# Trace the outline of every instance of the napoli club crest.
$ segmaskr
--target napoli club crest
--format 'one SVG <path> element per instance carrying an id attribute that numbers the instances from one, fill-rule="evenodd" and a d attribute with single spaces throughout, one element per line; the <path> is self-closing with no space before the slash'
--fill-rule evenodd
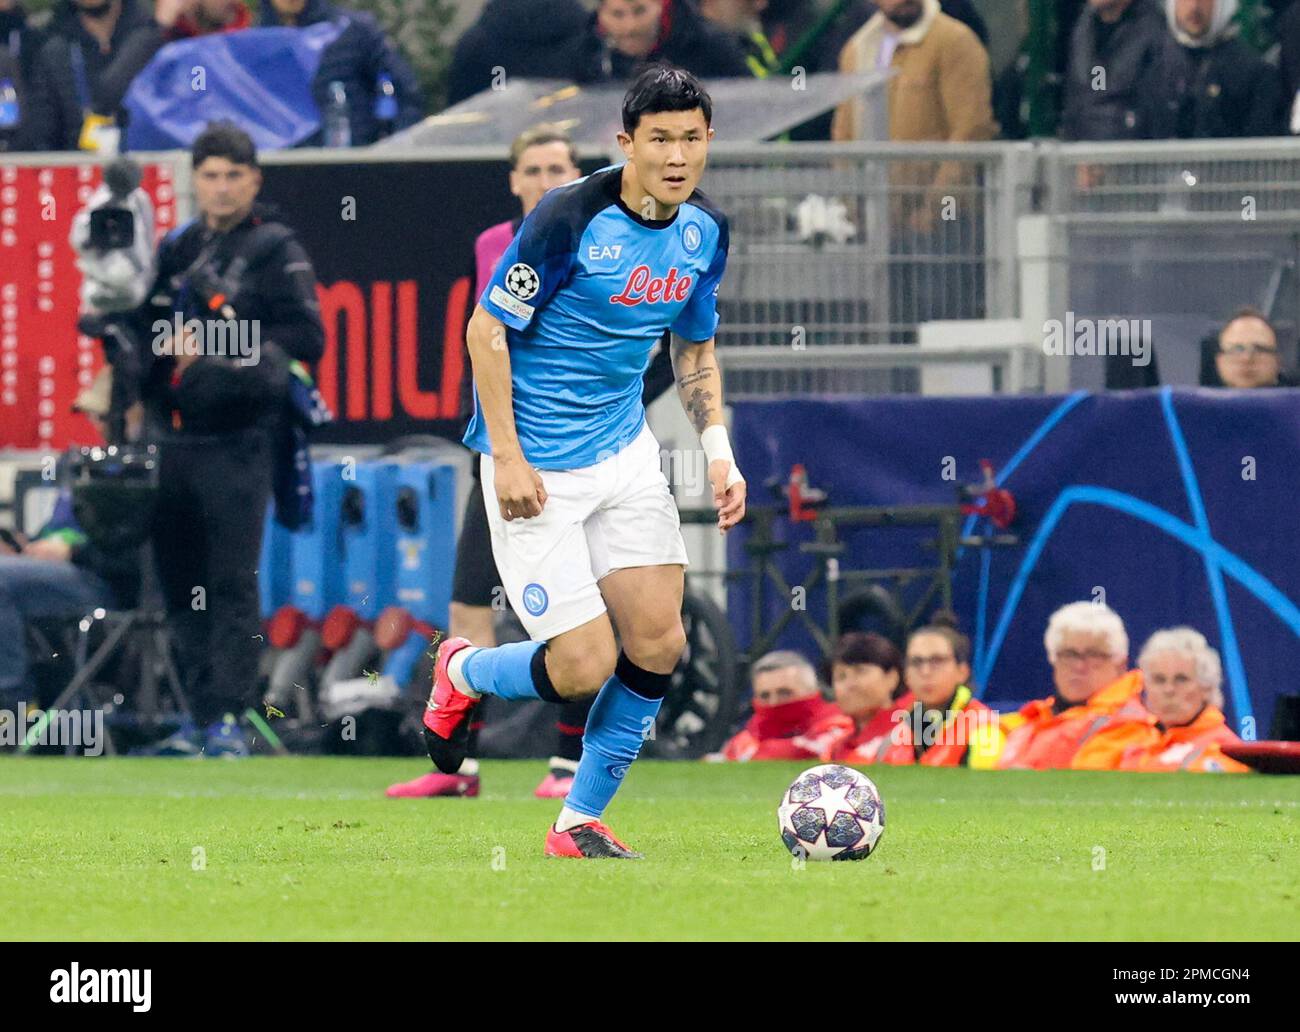
<path id="1" fill-rule="evenodd" d="M 699 252 L 702 245 L 702 235 L 699 223 L 689 222 L 684 225 L 682 231 L 682 242 L 683 248 L 688 255 L 693 256 Z"/>
<path id="2" fill-rule="evenodd" d="M 549 603 L 548 594 L 542 585 L 534 582 L 527 585 L 523 592 L 523 603 L 526 610 L 530 615 L 539 616 L 545 612 Z"/>

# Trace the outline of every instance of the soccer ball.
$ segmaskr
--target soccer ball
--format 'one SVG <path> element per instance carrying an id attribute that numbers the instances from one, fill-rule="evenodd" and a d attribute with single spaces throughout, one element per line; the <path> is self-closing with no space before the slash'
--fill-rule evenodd
<path id="1" fill-rule="evenodd" d="M 853 768 L 836 764 L 827 764 L 810 768 L 799 775 L 783 795 L 777 814 L 782 841 L 794 855 L 813 860 L 858 860 L 866 858 L 876 846 L 883 832 L 885 820 L 884 807 L 877 788 L 869 778 Z"/>

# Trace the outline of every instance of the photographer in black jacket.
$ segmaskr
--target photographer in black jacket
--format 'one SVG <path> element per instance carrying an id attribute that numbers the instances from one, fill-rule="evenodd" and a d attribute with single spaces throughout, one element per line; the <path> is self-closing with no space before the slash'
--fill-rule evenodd
<path id="1" fill-rule="evenodd" d="M 187 694 L 199 728 L 207 727 L 208 751 L 246 752 L 236 724 L 224 717 L 255 703 L 260 631 L 257 568 L 272 479 L 276 439 L 282 428 L 293 360 L 312 363 L 321 357 L 324 339 L 312 265 L 298 241 L 270 207 L 255 202 L 262 181 L 254 145 L 248 135 L 228 122 L 209 126 L 192 145 L 193 186 L 200 217 L 168 234 L 159 248 L 156 285 L 141 310 L 149 348 L 142 392 L 148 436 L 161 442 L 160 493 L 155 534 L 155 556 Z"/>

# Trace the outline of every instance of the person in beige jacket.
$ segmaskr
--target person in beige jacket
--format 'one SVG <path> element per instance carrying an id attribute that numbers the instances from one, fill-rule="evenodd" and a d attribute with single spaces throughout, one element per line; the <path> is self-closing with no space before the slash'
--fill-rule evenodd
<path id="1" fill-rule="evenodd" d="M 975 162 L 958 160 L 890 160 L 889 165 L 889 313 L 879 312 L 875 321 L 885 323 L 887 340 L 900 343 L 910 339 L 919 323 L 937 319 L 972 319 L 984 316 L 983 225 Z M 886 88 L 890 140 L 918 142 L 988 141 L 999 131 L 992 114 L 992 87 L 987 52 L 971 28 L 942 12 L 939 0 L 877 0 L 878 11 L 843 46 L 838 63 L 842 73 L 894 70 Z M 832 123 L 832 140 L 843 141 L 866 138 L 867 103 L 856 97 L 837 108 Z"/>
<path id="2" fill-rule="evenodd" d="M 887 87 L 890 139 L 894 141 L 980 141 L 992 139 L 999 130 L 992 114 L 989 56 L 973 31 L 961 22 L 941 12 L 939 0 L 878 0 L 878 11 L 847 41 L 840 53 L 839 69 L 848 73 L 892 69 L 896 72 Z M 907 192 L 905 219 L 915 232 L 924 233 L 933 229 L 943 197 L 970 180 L 960 162 L 896 162 L 890 182 Z M 832 123 L 832 139 L 839 141 L 861 139 L 864 131 L 865 104 L 855 98 L 837 108 Z"/>

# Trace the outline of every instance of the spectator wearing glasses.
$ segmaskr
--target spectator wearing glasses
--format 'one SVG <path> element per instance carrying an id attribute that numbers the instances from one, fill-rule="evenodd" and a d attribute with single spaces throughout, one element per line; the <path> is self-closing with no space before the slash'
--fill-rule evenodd
<path id="1" fill-rule="evenodd" d="M 957 629 L 955 618 L 948 614 L 936 614 L 929 625 L 914 631 L 908 639 L 905 662 L 905 683 L 915 700 L 903 719 L 898 720 L 890 735 L 890 745 L 880 761 L 891 765 L 964 766 L 980 769 L 993 769 L 1005 743 L 996 713 L 973 696 L 970 665 L 971 647 L 969 639 Z"/>
<path id="2" fill-rule="evenodd" d="M 1222 670 L 1219 655 L 1201 634 L 1188 626 L 1156 631 L 1144 645 L 1138 659 L 1143 685 L 1142 699 L 1146 711 L 1126 719 L 1121 713 L 1082 745 L 1071 764 L 1074 769 L 1112 769 L 1157 772 L 1245 772 L 1249 768 L 1226 756 L 1221 747 L 1240 740 L 1227 725 L 1222 709 Z"/>
<path id="3" fill-rule="evenodd" d="M 1043 641 L 1053 673 L 1053 695 L 1029 703 L 1001 721 L 1008 738 L 997 766 L 1002 769 L 1055 769 L 1068 767 L 1081 743 L 1124 707 L 1134 714 L 1140 712 L 1140 674 L 1128 671 L 1129 640 L 1121 617 L 1103 603 L 1080 601 L 1065 605 L 1051 615 Z"/>
<path id="4" fill-rule="evenodd" d="M 1213 355 L 1213 366 L 1203 362 L 1202 381 L 1203 385 L 1247 389 L 1298 385 L 1300 381 L 1294 374 L 1282 370 L 1276 329 L 1264 313 L 1246 306 L 1235 312 L 1219 333 L 1216 341 L 1209 342 Z"/>
<path id="5" fill-rule="evenodd" d="M 805 657 L 794 651 L 780 650 L 763 655 L 752 667 L 752 719 L 723 746 L 721 759 L 735 761 L 775 759 L 787 760 L 819 757 L 833 736 L 837 737 L 853 727 L 853 720 L 823 698 L 815 669 Z"/>

